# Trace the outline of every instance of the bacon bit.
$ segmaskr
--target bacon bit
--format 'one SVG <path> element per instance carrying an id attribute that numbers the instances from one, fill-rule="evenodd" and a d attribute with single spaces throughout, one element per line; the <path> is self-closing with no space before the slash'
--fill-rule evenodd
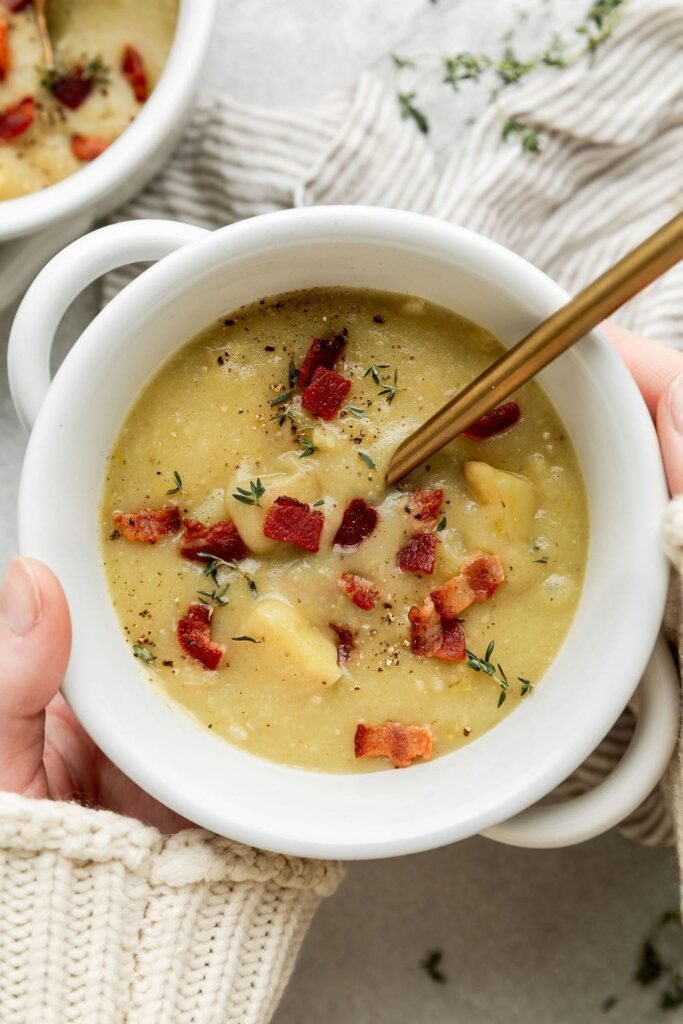
<path id="1" fill-rule="evenodd" d="M 211 624 L 213 609 L 199 602 L 194 602 L 190 606 L 185 616 L 179 620 L 176 631 L 179 644 L 184 653 L 188 656 L 200 662 L 206 669 L 215 670 L 225 653 L 225 647 L 211 640 Z"/>
<path id="2" fill-rule="evenodd" d="M 379 588 L 370 580 L 359 575 L 347 572 L 342 574 L 338 580 L 338 586 L 356 606 L 366 611 L 374 608 L 379 597 Z"/>
<path id="3" fill-rule="evenodd" d="M 346 337 L 343 333 L 326 339 L 314 338 L 302 362 L 299 372 L 298 383 L 303 389 L 310 384 L 316 370 L 321 366 L 332 369 L 346 344 Z"/>
<path id="4" fill-rule="evenodd" d="M 462 565 L 460 574 L 448 581 L 441 587 L 430 594 L 441 617 L 453 620 L 474 602 L 481 603 L 490 598 L 505 578 L 501 560 L 498 555 L 478 553 L 468 558 Z"/>
<path id="5" fill-rule="evenodd" d="M 464 631 L 459 620 L 452 620 L 442 619 L 442 637 L 440 645 L 433 652 L 432 656 L 438 659 L 445 660 L 464 660 L 466 656 L 465 648 L 466 642 Z"/>
<path id="6" fill-rule="evenodd" d="M 432 733 L 428 727 L 405 725 L 393 722 L 382 725 L 367 725 L 359 723 L 356 730 L 354 744 L 356 758 L 367 757 L 387 757 L 396 768 L 411 767 L 414 758 L 421 757 L 427 760 L 431 758 L 432 750 Z"/>
<path id="7" fill-rule="evenodd" d="M 266 537 L 295 545 L 307 551 L 315 553 L 319 550 L 320 538 L 324 523 L 324 514 L 295 499 L 285 496 L 277 498 L 266 514 L 263 531 Z"/>
<path id="8" fill-rule="evenodd" d="M 335 535 L 333 543 L 343 547 L 349 547 L 356 546 L 369 537 L 376 527 L 379 517 L 377 510 L 359 498 L 351 501 L 344 510 L 342 521 Z"/>
<path id="9" fill-rule="evenodd" d="M 180 514 L 177 506 L 172 504 L 158 510 L 144 509 L 136 513 L 114 513 L 113 518 L 117 526 L 125 538 L 130 541 L 154 544 L 164 535 L 177 532 L 180 528 L 181 524 Z"/>
<path id="10" fill-rule="evenodd" d="M 70 109 L 76 109 L 80 107 L 90 94 L 94 85 L 94 77 L 86 75 L 82 67 L 76 66 L 65 73 L 57 75 L 49 87 L 56 99 L 64 106 Z"/>
<path id="11" fill-rule="evenodd" d="M 319 366 L 316 370 L 310 383 L 305 389 L 302 396 L 302 406 L 310 412 L 325 420 L 331 420 L 337 415 L 353 383 L 349 380 L 323 366 Z"/>
<path id="12" fill-rule="evenodd" d="M 185 532 L 181 540 L 180 551 L 183 557 L 199 561 L 199 554 L 204 553 L 226 561 L 239 561 L 247 557 L 249 552 L 233 522 L 226 520 L 220 521 L 208 526 L 192 519 L 182 519 Z"/>
<path id="13" fill-rule="evenodd" d="M 437 523 L 444 498 L 444 492 L 441 488 L 435 489 L 425 488 L 411 492 L 408 498 L 407 508 L 412 517 L 427 527 Z"/>
<path id="14" fill-rule="evenodd" d="M 521 415 L 521 411 L 517 402 L 510 401 L 495 408 L 481 417 L 462 432 L 464 436 L 477 439 L 486 439 L 505 431 L 517 423 Z"/>
<path id="15" fill-rule="evenodd" d="M 6 9 L 14 13 L 24 10 L 33 0 L 0 0 L 0 6 L 2 6 Z"/>
<path id="16" fill-rule="evenodd" d="M 143 103 L 148 99 L 149 93 L 146 73 L 143 59 L 139 51 L 131 45 L 126 45 L 123 51 L 121 63 L 121 72 L 128 81 L 132 88 L 137 101 Z"/>
<path id="17" fill-rule="evenodd" d="M 415 534 L 406 545 L 399 550 L 396 560 L 398 567 L 403 571 L 410 571 L 431 574 L 434 570 L 437 539 L 434 533 L 428 532 Z"/>
<path id="18" fill-rule="evenodd" d="M 409 618 L 411 626 L 411 650 L 418 656 L 434 657 L 444 660 L 465 660 L 465 635 L 459 620 L 442 618 L 437 611 L 431 597 L 427 597 L 422 607 L 412 606 L 409 611 Z"/>
<path id="19" fill-rule="evenodd" d="M 71 135 L 70 145 L 71 151 L 74 157 L 79 160 L 85 162 L 90 162 L 99 156 L 107 149 L 110 144 L 107 140 L 97 136 L 89 136 L 78 134 Z"/>
<path id="20" fill-rule="evenodd" d="M 431 597 L 427 597 L 421 607 L 415 606 L 411 607 L 408 614 L 411 627 L 411 648 L 414 654 L 421 656 L 432 656 L 434 652 L 440 645 L 442 636 L 442 628 L 441 619 L 435 608 Z"/>
<path id="21" fill-rule="evenodd" d="M 330 628 L 336 633 L 338 640 L 338 660 L 341 665 L 347 664 L 355 647 L 355 632 L 351 627 L 330 623 Z"/>
<path id="22" fill-rule="evenodd" d="M 0 143 L 15 139 L 28 129 L 35 119 L 35 100 L 31 97 L 26 97 L 19 102 L 0 111 Z"/>
<path id="23" fill-rule="evenodd" d="M 4 81 L 12 66 L 12 54 L 9 39 L 9 24 L 5 18 L 0 17 L 0 81 Z"/>

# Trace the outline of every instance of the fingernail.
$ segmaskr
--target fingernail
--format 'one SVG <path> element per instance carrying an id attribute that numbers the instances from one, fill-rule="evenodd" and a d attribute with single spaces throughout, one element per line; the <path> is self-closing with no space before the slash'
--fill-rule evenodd
<path id="1" fill-rule="evenodd" d="M 9 563 L 0 591 L 0 620 L 14 635 L 25 636 L 30 632 L 39 620 L 41 612 L 41 603 L 40 592 L 29 563 L 25 559 L 15 558 Z"/>
<path id="2" fill-rule="evenodd" d="M 669 388 L 669 407 L 673 423 L 677 431 L 683 435 L 683 373 L 672 382 Z"/>

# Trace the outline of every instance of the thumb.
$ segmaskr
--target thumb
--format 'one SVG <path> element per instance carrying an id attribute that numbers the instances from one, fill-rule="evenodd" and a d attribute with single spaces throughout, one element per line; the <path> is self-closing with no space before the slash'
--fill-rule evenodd
<path id="1" fill-rule="evenodd" d="M 49 795 L 43 761 L 45 709 L 60 687 L 69 657 L 71 638 L 69 611 L 62 588 L 53 573 L 39 561 L 26 558 L 16 558 L 10 562 L 0 589 L 0 788 L 38 797 Z"/>
<path id="2" fill-rule="evenodd" d="M 670 491 L 673 496 L 683 492 L 683 373 L 673 379 L 664 390 L 657 404 L 656 419 L 659 438 Z"/>

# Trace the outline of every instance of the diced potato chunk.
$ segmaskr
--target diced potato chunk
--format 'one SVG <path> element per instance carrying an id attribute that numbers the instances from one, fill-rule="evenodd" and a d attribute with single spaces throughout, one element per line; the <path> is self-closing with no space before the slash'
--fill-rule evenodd
<path id="1" fill-rule="evenodd" d="M 258 506 L 238 501 L 234 496 L 238 487 L 249 492 L 249 482 L 260 476 L 257 472 L 239 471 L 232 479 L 225 493 L 225 503 L 228 516 L 235 524 L 240 535 L 249 549 L 256 554 L 264 554 L 277 548 L 278 542 L 264 536 L 263 529 L 266 513 L 277 497 L 285 495 L 310 505 L 321 497 L 320 483 L 317 474 L 309 469 L 292 465 L 291 471 L 260 475 L 261 481 L 266 490 Z"/>
<path id="2" fill-rule="evenodd" d="M 495 523 L 501 534 L 511 540 L 524 540 L 530 538 L 533 519 L 537 505 L 534 486 L 526 477 L 495 468 L 487 463 L 473 461 L 465 464 L 464 471 L 466 480 L 477 499 L 492 513 Z"/>
<path id="3" fill-rule="evenodd" d="M 248 654 L 260 660 L 266 670 L 287 681 L 313 688 L 332 686 L 339 679 L 341 672 L 337 656 L 337 648 L 333 640 L 308 623 L 296 609 L 278 599 L 265 597 L 257 602 L 247 620 L 245 628 L 248 634 L 260 642 Z"/>

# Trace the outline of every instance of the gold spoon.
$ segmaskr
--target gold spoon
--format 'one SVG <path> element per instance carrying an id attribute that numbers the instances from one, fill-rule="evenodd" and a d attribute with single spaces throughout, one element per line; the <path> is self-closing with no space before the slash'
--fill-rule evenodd
<path id="1" fill-rule="evenodd" d="M 679 213 L 534 329 L 523 339 L 504 354 L 404 440 L 393 455 L 387 474 L 388 485 L 395 484 L 441 449 L 475 421 L 495 407 L 637 293 L 642 290 L 683 258 L 683 213 Z"/>
<path id="2" fill-rule="evenodd" d="M 42 45 L 44 66 L 48 69 L 54 68 L 54 52 L 47 24 L 47 19 L 46 15 L 48 0 L 34 0 L 35 18 Z"/>

